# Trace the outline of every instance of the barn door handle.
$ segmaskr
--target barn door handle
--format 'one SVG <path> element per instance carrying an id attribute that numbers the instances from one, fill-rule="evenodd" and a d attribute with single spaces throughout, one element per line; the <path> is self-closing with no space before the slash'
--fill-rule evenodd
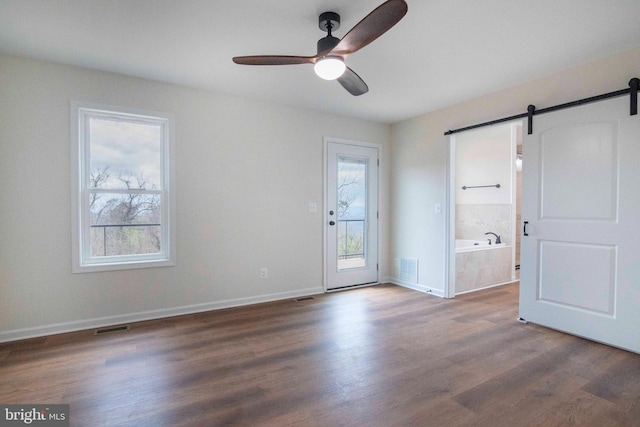
<path id="1" fill-rule="evenodd" d="M 523 231 L 523 235 L 526 236 L 528 236 L 529 235 L 527 231 L 527 229 L 528 221 L 524 221 Z"/>

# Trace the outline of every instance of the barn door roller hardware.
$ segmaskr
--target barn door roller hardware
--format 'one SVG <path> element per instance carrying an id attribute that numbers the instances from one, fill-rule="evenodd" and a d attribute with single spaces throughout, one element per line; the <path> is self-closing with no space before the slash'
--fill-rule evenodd
<path id="1" fill-rule="evenodd" d="M 529 105 L 526 113 L 516 115 L 502 118 L 479 124 L 469 126 L 445 132 L 445 136 L 482 127 L 493 125 L 526 117 L 528 122 L 528 134 L 532 134 L 533 130 L 533 116 L 573 107 L 606 99 L 630 94 L 630 115 L 638 115 L 638 92 L 640 89 L 640 78 L 632 78 L 629 82 L 629 88 L 624 89 L 558 105 L 542 109 L 538 109 L 533 105 Z"/>

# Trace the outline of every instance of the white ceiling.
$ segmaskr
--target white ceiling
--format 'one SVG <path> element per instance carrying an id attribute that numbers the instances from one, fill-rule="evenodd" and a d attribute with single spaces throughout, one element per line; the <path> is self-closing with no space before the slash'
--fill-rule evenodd
<path id="1" fill-rule="evenodd" d="M 310 65 L 257 67 L 237 65 L 231 61 L 232 56 L 264 54 L 315 55 L 317 40 L 325 35 L 317 26 L 317 16 L 323 11 L 335 11 L 342 16 L 341 28 L 333 34 L 340 38 L 362 18 L 380 4 L 381 0 L 0 0 L 0 52 L 28 56 L 207 89 L 280 103 L 391 123 L 540 77 L 556 71 L 640 46 L 640 0 L 408 0 L 409 11 L 403 20 L 376 41 L 350 56 L 346 62 L 369 84 L 370 92 L 359 97 L 350 96 L 337 82 L 327 82 L 316 77 Z"/>

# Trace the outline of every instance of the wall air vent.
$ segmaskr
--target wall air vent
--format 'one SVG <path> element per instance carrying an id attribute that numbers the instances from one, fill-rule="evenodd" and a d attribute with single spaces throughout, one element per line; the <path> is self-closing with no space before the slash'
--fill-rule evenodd
<path id="1" fill-rule="evenodd" d="M 411 284 L 418 284 L 418 260 L 415 258 L 400 258 L 400 266 L 399 277 L 401 280 Z"/>
<path id="2" fill-rule="evenodd" d="M 316 299 L 312 296 L 304 296 L 306 297 L 302 297 L 294 299 L 295 302 L 299 302 L 304 301 Z"/>

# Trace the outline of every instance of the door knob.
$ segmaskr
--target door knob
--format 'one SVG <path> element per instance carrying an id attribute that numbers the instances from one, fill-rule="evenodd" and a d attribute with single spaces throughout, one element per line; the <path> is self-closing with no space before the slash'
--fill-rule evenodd
<path id="1" fill-rule="evenodd" d="M 335 224 L 335 222 L 334 221 L 330 221 L 329 224 L 330 226 L 334 226 Z"/>

